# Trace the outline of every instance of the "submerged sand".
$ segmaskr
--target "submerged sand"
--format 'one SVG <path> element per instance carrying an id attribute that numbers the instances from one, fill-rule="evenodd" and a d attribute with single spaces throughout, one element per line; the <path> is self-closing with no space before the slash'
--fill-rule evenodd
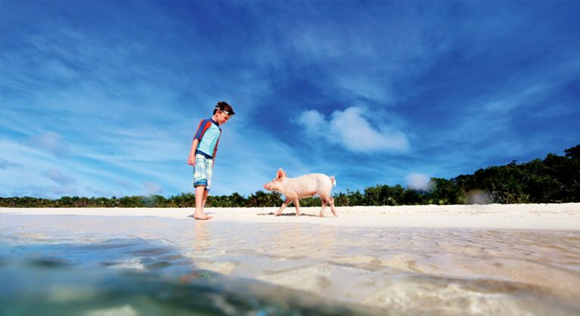
<path id="1" fill-rule="evenodd" d="M 302 216 L 296 217 L 293 209 L 287 209 L 283 216 L 273 217 L 276 208 L 208 208 L 207 213 L 215 217 L 209 221 L 197 221 L 191 218 L 193 209 L 30 209 L 0 208 L 1 237 L 12 241 L 37 242 L 92 242 L 131 237 L 149 240 L 162 240 L 177 246 L 195 267 L 233 277 L 255 280 L 311 293 L 340 302 L 354 303 L 412 314 L 470 315 L 575 315 L 580 311 L 580 207 L 578 203 L 564 204 L 368 207 L 338 207 L 339 218 L 334 218 L 328 209 L 325 218 L 318 218 L 319 208 L 302 208 Z"/>

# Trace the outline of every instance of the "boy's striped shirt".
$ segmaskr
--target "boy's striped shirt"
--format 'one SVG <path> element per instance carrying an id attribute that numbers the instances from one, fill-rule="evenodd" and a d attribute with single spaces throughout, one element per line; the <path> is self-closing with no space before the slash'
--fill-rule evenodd
<path id="1" fill-rule="evenodd" d="M 202 120 L 199 125 L 196 133 L 194 139 L 199 139 L 199 144 L 197 148 L 196 153 L 202 154 L 210 159 L 215 158 L 217 151 L 219 141 L 221 134 L 221 129 L 219 126 L 219 124 L 210 118 Z"/>

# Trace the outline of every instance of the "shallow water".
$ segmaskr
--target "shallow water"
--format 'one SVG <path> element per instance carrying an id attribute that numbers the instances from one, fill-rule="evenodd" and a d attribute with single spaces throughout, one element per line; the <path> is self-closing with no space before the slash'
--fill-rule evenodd
<path id="1" fill-rule="evenodd" d="M 176 253 L 173 246 L 136 239 L 116 239 L 94 244 L 42 244 L 10 246 L 2 245 L 4 250 L 0 259 L 0 315 L 246 315 L 356 315 L 370 312 L 366 308 L 333 304 L 323 299 L 316 300 L 298 291 L 283 289 L 267 284 L 249 280 L 231 279 L 212 272 L 193 268 L 188 260 Z"/>
<path id="2" fill-rule="evenodd" d="M 299 223 L 293 224 L 256 224 L 150 218 L 62 216 L 36 216 L 2 215 L 0 263 L 0 315 L 35 314 L 33 309 L 21 312 L 25 302 L 35 301 L 31 308 L 73 315 L 111 312 L 124 315 L 149 315 L 161 311 L 179 315 L 335 315 L 387 314 L 402 315 L 580 315 L 580 232 L 551 231 L 349 228 Z"/>

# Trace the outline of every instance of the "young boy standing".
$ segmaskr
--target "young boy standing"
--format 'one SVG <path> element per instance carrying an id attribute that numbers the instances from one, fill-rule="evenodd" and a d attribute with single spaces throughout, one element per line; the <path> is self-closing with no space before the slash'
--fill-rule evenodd
<path id="1" fill-rule="evenodd" d="M 194 167 L 193 183 L 195 190 L 196 211 L 193 218 L 200 220 L 207 220 L 213 218 L 204 212 L 204 208 L 211 185 L 212 171 L 220 137 L 222 131 L 220 126 L 226 123 L 235 113 L 232 107 L 227 103 L 222 101 L 217 103 L 211 118 L 202 120 L 199 125 L 194 137 L 188 160 L 188 164 Z"/>

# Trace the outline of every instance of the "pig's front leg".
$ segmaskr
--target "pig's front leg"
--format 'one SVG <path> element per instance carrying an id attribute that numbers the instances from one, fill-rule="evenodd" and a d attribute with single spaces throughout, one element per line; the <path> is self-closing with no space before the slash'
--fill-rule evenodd
<path id="1" fill-rule="evenodd" d="M 291 199 L 286 199 L 285 201 L 275 215 L 276 216 L 280 216 L 282 212 L 292 201 Z"/>
<path id="2" fill-rule="evenodd" d="M 297 199 L 294 199 L 294 202 L 296 210 L 296 215 L 297 217 L 300 216 L 299 202 L 299 198 L 295 198 Z"/>

